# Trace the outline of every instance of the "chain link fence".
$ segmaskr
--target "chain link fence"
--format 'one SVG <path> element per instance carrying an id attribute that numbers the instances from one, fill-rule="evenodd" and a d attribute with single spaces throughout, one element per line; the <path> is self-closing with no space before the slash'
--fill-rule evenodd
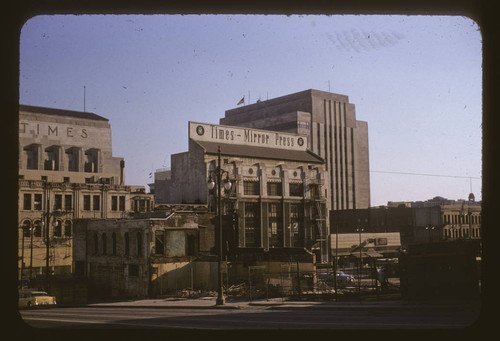
<path id="1" fill-rule="evenodd" d="M 247 278 L 235 278 L 231 279 L 231 275 L 226 272 L 224 276 L 224 291 L 227 296 L 243 298 L 250 300 L 272 298 L 299 298 L 335 299 L 343 297 L 366 295 L 375 295 L 393 293 L 399 293 L 399 275 L 393 271 L 389 272 L 386 268 L 345 268 L 338 270 L 336 277 L 332 268 L 324 268 L 313 271 L 301 271 L 296 265 L 292 264 L 282 264 L 279 271 L 270 272 L 267 266 L 248 266 Z"/>

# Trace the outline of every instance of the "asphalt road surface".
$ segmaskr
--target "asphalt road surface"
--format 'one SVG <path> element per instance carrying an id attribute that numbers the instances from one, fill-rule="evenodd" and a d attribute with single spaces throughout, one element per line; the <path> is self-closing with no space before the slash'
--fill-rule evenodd
<path id="1" fill-rule="evenodd" d="M 24 310 L 20 311 L 23 322 L 29 326 L 37 328 L 73 328 L 124 329 L 128 328 L 153 329 L 208 330 L 265 330 L 289 330 L 306 329 L 313 330 L 336 329 L 453 329 L 468 327 L 478 318 L 478 311 L 472 311 L 464 309 L 451 311 L 429 308 L 415 311 L 407 310 L 327 310 L 323 311 L 313 310 L 271 310 L 261 307 L 257 308 L 229 310 L 223 309 L 166 309 L 144 308 L 103 308 L 80 307 L 76 308 L 55 308 L 39 310 Z"/>

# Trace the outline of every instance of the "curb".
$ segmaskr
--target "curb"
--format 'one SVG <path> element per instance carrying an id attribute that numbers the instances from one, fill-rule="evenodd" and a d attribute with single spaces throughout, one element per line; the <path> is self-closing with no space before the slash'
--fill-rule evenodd
<path id="1" fill-rule="evenodd" d="M 338 310 L 353 311 L 357 310 L 374 311 L 413 310 L 413 311 L 426 310 L 430 308 L 439 310 L 444 309 L 463 309 L 474 308 L 475 304 L 464 302 L 460 304 L 448 302 L 435 303 L 431 304 L 393 301 L 393 302 L 374 301 L 356 302 L 334 302 L 328 303 L 300 301 L 278 302 L 260 301 L 262 302 L 233 302 L 222 305 L 209 304 L 197 305 L 195 301 L 188 304 L 161 304 L 142 303 L 133 304 L 116 302 L 112 303 L 98 303 L 78 304 L 58 305 L 62 308 L 79 307 L 102 308 L 137 308 L 160 309 L 197 309 L 206 310 L 210 309 L 235 310 L 253 308 L 259 307 L 266 310 Z"/>
<path id="2" fill-rule="evenodd" d="M 219 306 L 215 305 L 209 306 L 198 306 L 192 305 L 194 306 L 178 305 L 113 305 L 95 304 L 95 305 L 92 304 L 88 305 L 84 305 L 85 307 L 96 308 L 137 308 L 160 309 L 241 309 L 241 306 L 231 306 L 227 305 Z"/>

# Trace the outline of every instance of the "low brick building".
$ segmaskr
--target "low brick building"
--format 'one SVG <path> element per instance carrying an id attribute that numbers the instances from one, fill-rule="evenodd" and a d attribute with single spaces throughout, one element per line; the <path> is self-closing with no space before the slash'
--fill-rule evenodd
<path id="1" fill-rule="evenodd" d="M 75 221 L 73 254 L 76 276 L 87 277 L 89 284 L 89 298 L 136 297 L 154 296 L 176 288 L 215 287 L 217 282 L 216 261 L 209 256 L 213 243 L 213 233 L 206 233 L 206 231 L 214 228 L 210 221 L 214 215 L 208 214 L 184 213 L 169 212 L 164 218 L 127 219 L 83 219 Z"/>

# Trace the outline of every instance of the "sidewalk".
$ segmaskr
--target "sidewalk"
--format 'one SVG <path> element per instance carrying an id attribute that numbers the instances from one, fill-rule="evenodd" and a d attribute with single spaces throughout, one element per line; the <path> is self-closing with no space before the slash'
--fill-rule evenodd
<path id="1" fill-rule="evenodd" d="M 216 297 L 206 297 L 195 299 L 146 299 L 115 302 L 107 302 L 86 304 L 89 307 L 100 307 L 149 308 L 184 309 L 256 309 L 279 310 L 290 310 L 294 309 L 307 310 L 351 310 L 355 309 L 368 310 L 380 310 L 407 309 L 411 310 L 426 309 L 430 307 L 437 309 L 445 309 L 466 308 L 478 306 L 480 302 L 467 301 L 411 302 L 407 302 L 399 299 L 393 300 L 378 300 L 363 301 L 357 300 L 341 301 L 337 302 L 333 301 L 291 301 L 278 298 L 251 300 L 253 301 L 226 299 L 225 305 L 216 306 Z"/>

